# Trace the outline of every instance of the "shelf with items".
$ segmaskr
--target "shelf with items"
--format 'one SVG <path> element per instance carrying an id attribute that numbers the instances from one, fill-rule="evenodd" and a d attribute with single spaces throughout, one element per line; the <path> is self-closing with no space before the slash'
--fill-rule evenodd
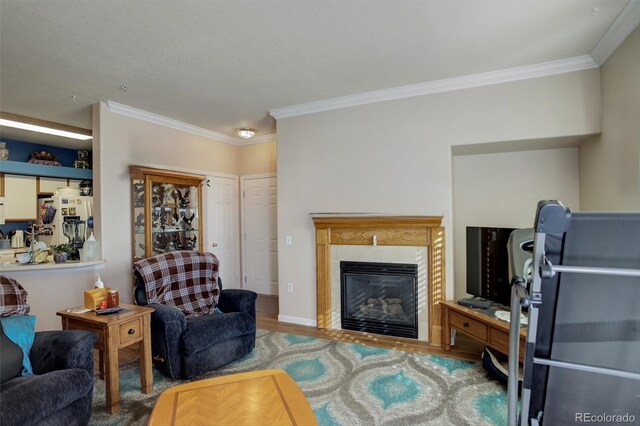
<path id="1" fill-rule="evenodd" d="M 46 165 L 7 160 L 0 160 L 0 169 L 2 173 L 22 175 L 49 177 L 86 180 L 89 180 L 93 178 L 91 169 L 82 169 L 70 167 Z"/>
<path id="2" fill-rule="evenodd" d="M 202 206 L 202 186 L 205 176 L 149 168 L 137 166 L 130 166 L 132 190 L 133 254 L 135 260 L 163 253 L 179 250 L 202 250 L 202 234 L 199 224 Z"/>
<path id="3" fill-rule="evenodd" d="M 197 233 L 199 229 L 155 229 L 151 231 L 153 234 L 162 233 L 181 233 L 190 232 Z"/>

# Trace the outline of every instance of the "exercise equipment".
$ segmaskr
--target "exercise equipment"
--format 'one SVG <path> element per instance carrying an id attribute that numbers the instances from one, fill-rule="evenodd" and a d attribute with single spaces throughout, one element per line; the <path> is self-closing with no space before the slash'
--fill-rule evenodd
<path id="1" fill-rule="evenodd" d="M 522 271 L 517 270 L 519 251 L 517 241 L 510 242 L 512 274 L 511 319 L 508 386 L 508 425 L 554 425 L 584 423 L 632 423 L 640 418 L 640 213 L 573 213 L 558 201 L 539 201 L 535 218 L 531 266 Z M 517 380 L 520 321 L 522 307 L 528 307 L 529 319 L 520 408 L 518 416 L 518 384 Z"/>

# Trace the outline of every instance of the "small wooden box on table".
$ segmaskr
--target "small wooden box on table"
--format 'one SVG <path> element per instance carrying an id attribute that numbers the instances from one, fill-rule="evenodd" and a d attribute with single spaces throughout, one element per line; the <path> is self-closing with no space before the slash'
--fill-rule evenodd
<path id="1" fill-rule="evenodd" d="M 99 358 L 100 378 L 106 380 L 106 402 L 107 410 L 112 414 L 119 411 L 120 405 L 119 377 L 118 372 L 118 350 L 139 343 L 141 384 L 141 392 L 150 393 L 153 389 L 153 382 L 151 356 L 150 314 L 155 310 L 151 308 L 127 304 L 121 304 L 123 310 L 116 314 L 98 315 L 94 312 L 80 313 L 72 313 L 65 311 L 56 312 L 62 319 L 62 329 L 67 330 L 84 330 L 96 333 L 98 337 L 95 348 L 99 351 Z"/>
<path id="2" fill-rule="evenodd" d="M 441 302 L 442 324 L 442 348 L 446 351 L 450 351 L 455 339 L 455 332 L 458 331 L 467 335 L 504 354 L 508 354 L 509 350 L 509 337 L 510 325 L 509 323 L 487 315 L 480 313 L 478 309 L 474 309 L 462 306 L 455 301 Z M 520 330 L 520 341 L 519 358 L 522 363 L 524 357 L 525 346 L 527 330 L 525 328 Z"/>

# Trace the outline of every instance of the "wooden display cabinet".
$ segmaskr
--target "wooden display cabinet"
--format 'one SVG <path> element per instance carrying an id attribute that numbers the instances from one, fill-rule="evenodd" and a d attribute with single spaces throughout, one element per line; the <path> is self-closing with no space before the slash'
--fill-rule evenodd
<path id="1" fill-rule="evenodd" d="M 202 184 L 206 177 L 201 175 L 164 170 L 140 166 L 130 166 L 132 206 L 132 252 L 134 261 L 171 251 L 184 250 L 202 250 Z"/>

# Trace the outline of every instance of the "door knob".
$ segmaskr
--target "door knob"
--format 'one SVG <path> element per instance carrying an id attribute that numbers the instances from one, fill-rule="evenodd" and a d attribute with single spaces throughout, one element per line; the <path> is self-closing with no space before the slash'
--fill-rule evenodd
<path id="1" fill-rule="evenodd" d="M 216 247 L 219 245 L 217 243 L 213 242 L 212 245 L 212 247 Z"/>

